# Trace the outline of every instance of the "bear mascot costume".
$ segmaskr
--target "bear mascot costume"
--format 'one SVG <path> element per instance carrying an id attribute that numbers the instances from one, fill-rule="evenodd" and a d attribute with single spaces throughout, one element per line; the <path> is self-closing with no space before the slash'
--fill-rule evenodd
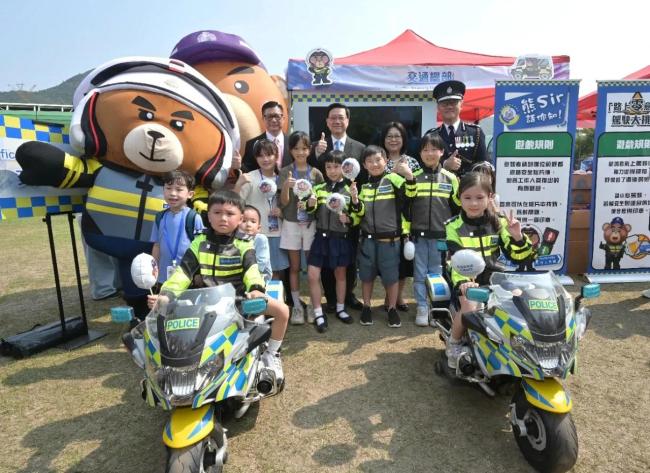
<path id="1" fill-rule="evenodd" d="M 604 242 L 600 242 L 599 249 L 605 250 L 605 257 L 606 261 L 604 270 L 621 270 L 620 262 L 625 253 L 626 240 L 631 230 L 631 225 L 625 223 L 621 217 L 614 217 L 610 223 L 604 223 L 602 227 Z"/>
<path id="2" fill-rule="evenodd" d="M 288 114 L 284 85 L 276 78 L 269 74 L 258 56 L 242 38 L 236 35 L 213 30 L 203 30 L 186 35 L 174 46 L 171 56 L 193 66 L 219 88 L 225 95 L 236 116 L 241 136 L 241 151 L 243 155 L 245 143 L 266 131 L 262 115 L 262 105 L 267 102 L 274 101 L 282 105 L 286 115 Z M 288 129 L 288 120 L 285 121 L 283 128 L 285 134 Z"/>
<path id="3" fill-rule="evenodd" d="M 152 245 L 150 237 L 156 214 L 164 208 L 162 174 L 178 168 L 194 176 L 197 183 L 206 189 L 216 189 L 223 185 L 228 177 L 233 152 L 239 145 L 239 133 L 235 117 L 222 93 L 198 71 L 179 60 L 147 57 L 129 57 L 114 60 L 97 67 L 78 86 L 73 99 L 74 110 L 70 128 L 71 146 L 81 154 L 78 158 L 46 143 L 28 141 L 17 149 L 16 158 L 22 168 L 21 181 L 28 185 L 47 185 L 61 188 L 80 187 L 89 189 L 82 217 L 82 232 L 88 245 L 118 259 L 125 301 L 133 307 L 137 317 L 142 318 L 147 312 L 145 292 L 133 283 L 130 272 L 131 260 L 141 252 L 150 253 Z"/>

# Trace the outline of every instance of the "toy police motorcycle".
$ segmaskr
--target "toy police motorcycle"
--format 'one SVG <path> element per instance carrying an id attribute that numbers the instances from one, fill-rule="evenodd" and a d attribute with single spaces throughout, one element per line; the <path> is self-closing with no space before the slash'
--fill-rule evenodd
<path id="1" fill-rule="evenodd" d="M 514 381 L 517 385 L 510 407 L 510 419 L 515 439 L 526 460 L 539 472 L 563 472 L 569 470 L 576 462 L 578 451 L 577 432 L 570 413 L 573 406 L 571 397 L 561 381 L 575 371 L 578 342 L 584 335 L 591 316 L 590 311 L 581 305 L 581 299 L 596 297 L 601 293 L 598 283 L 582 286 L 580 295 L 574 300 L 552 272 L 529 274 L 503 273 L 496 272 L 491 275 L 489 287 L 469 288 L 465 297 L 481 304 L 478 310 L 461 315 L 467 329 L 466 344 L 455 371 L 448 368 L 446 356 L 436 363 L 436 372 L 477 384 L 489 395 L 494 396 L 496 388 L 506 381 Z M 432 325 L 440 331 L 441 338 L 446 342 L 450 332 L 453 309 L 440 308 L 441 301 L 449 297 L 449 287 L 441 275 L 428 275 L 429 294 L 433 308 L 430 313 Z M 451 266 L 466 277 L 475 278 L 484 268 L 473 268 L 466 260 L 460 263 L 464 249 L 451 258 Z M 444 244 L 438 248 L 446 249 Z"/>
<path id="2" fill-rule="evenodd" d="M 223 411 L 233 412 L 235 418 L 242 417 L 251 404 L 283 391 L 284 381 L 276 382 L 274 371 L 262 363 L 261 355 L 271 334 L 270 319 L 265 320 L 266 300 L 237 298 L 233 285 L 228 284 L 215 287 L 187 290 L 177 295 L 167 292 L 161 293 L 155 306 L 143 323 L 123 336 L 123 340 L 137 365 L 145 370 L 145 377 L 141 383 L 143 397 L 150 406 L 158 405 L 171 414 L 163 432 L 163 440 L 168 452 L 166 473 L 221 472 L 227 460 L 227 440 L 225 431 L 220 422 Z M 237 308 L 237 302 L 241 303 L 241 315 Z"/>

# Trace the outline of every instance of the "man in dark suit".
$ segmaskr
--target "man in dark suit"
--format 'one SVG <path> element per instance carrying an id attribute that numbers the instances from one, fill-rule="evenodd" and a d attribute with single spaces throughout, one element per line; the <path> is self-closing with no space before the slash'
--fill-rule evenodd
<path id="1" fill-rule="evenodd" d="M 326 153 L 332 150 L 342 150 L 345 156 L 357 159 L 360 164 L 361 171 L 356 180 L 359 191 L 361 185 L 367 181 L 367 173 L 361 162 L 361 154 L 365 145 L 347 136 L 346 132 L 349 124 L 350 114 L 349 108 L 343 104 L 333 103 L 328 106 L 326 118 L 326 124 L 330 133 L 327 137 L 323 131 L 319 141 L 315 143 L 308 158 L 309 164 L 317 168 L 325 175 L 325 168 L 322 158 Z M 363 309 L 363 304 L 356 298 L 353 292 L 357 278 L 356 257 L 347 269 L 346 276 L 346 298 L 345 303 L 348 308 L 359 310 Z M 322 283 L 327 301 L 326 308 L 329 312 L 335 312 L 336 306 L 335 278 L 333 272 L 327 268 L 323 268 L 321 274 Z M 355 255 L 359 236 L 358 229 L 354 229 L 349 232 L 348 237 L 352 243 Z"/>
<path id="2" fill-rule="evenodd" d="M 253 153 L 254 144 L 258 141 L 264 139 L 275 142 L 279 149 L 280 158 L 277 164 L 278 169 L 279 169 L 291 163 L 292 159 L 289 151 L 288 138 L 282 131 L 285 119 L 283 107 L 280 103 L 273 101 L 268 101 L 262 107 L 262 115 L 265 123 L 266 131 L 246 142 L 244 154 L 242 161 L 242 172 L 249 172 L 259 168 Z"/>
<path id="3" fill-rule="evenodd" d="M 460 114 L 462 107 L 465 90 L 465 86 L 462 82 L 453 80 L 440 83 L 434 88 L 433 95 L 437 102 L 438 110 L 442 118 L 442 124 L 438 127 L 427 131 L 427 133 L 435 132 L 439 134 L 445 143 L 446 149 L 442 159 L 443 167 L 449 171 L 456 173 L 459 177 L 471 170 L 472 166 L 478 162 L 487 161 L 486 139 L 484 133 L 478 125 L 471 124 L 460 121 Z"/>

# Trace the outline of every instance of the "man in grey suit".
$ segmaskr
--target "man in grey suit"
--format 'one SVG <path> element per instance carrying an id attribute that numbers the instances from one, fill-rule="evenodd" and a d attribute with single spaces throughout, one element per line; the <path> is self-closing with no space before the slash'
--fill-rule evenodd
<path id="1" fill-rule="evenodd" d="M 333 103 L 328 106 L 326 118 L 326 124 L 331 136 L 326 137 L 325 132 L 321 133 L 320 139 L 312 148 L 308 161 L 310 165 L 317 168 L 325 175 L 325 167 L 322 159 L 325 154 L 332 150 L 342 150 L 346 157 L 356 158 L 360 164 L 361 171 L 356 180 L 359 191 L 361 185 L 367 181 L 367 173 L 361 162 L 361 155 L 365 145 L 346 135 L 350 117 L 350 110 L 345 104 Z M 346 298 L 345 303 L 348 308 L 361 310 L 363 305 L 355 296 L 353 292 L 357 278 L 356 259 L 347 267 L 346 276 Z M 327 303 L 325 308 L 330 312 L 336 312 L 335 278 L 331 270 L 323 268 L 321 274 L 321 278 Z M 348 236 L 356 253 L 359 234 L 358 229 L 354 229 L 349 232 Z"/>
<path id="2" fill-rule="evenodd" d="M 270 101 L 263 104 L 262 109 L 262 114 L 266 128 L 265 132 L 247 141 L 245 147 L 244 155 L 242 159 L 242 172 L 249 172 L 259 168 L 256 160 L 253 154 L 253 149 L 256 142 L 263 139 L 275 142 L 279 149 L 280 159 L 277 165 L 279 169 L 291 163 L 292 159 L 290 153 L 288 143 L 288 138 L 282 131 L 285 119 L 283 107 L 280 103 L 274 101 Z"/>

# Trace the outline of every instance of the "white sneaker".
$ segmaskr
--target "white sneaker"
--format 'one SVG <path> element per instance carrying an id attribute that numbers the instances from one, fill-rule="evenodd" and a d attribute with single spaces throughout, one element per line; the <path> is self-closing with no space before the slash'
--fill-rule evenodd
<path id="1" fill-rule="evenodd" d="M 642 291 L 642 296 L 646 298 L 650 299 L 650 289 L 649 289 Z"/>
<path id="2" fill-rule="evenodd" d="M 264 365 L 274 371 L 276 378 L 276 385 L 280 386 L 284 378 L 282 363 L 279 352 L 274 354 L 266 350 L 261 356 L 261 360 Z"/>
<path id="3" fill-rule="evenodd" d="M 301 325 L 305 323 L 304 311 L 302 305 L 301 303 L 301 305 L 293 307 L 291 317 L 289 322 L 293 325 Z"/>
<path id="4" fill-rule="evenodd" d="M 418 306 L 417 308 L 415 320 L 415 325 L 421 327 L 427 327 L 429 324 L 429 312 L 427 307 L 422 307 Z"/>
<path id="5" fill-rule="evenodd" d="M 449 368 L 456 370 L 458 364 L 458 360 L 463 351 L 463 347 L 462 343 L 450 343 L 448 339 L 445 352 L 448 360 L 448 364 Z"/>
<path id="6" fill-rule="evenodd" d="M 312 305 L 308 305 L 307 308 L 307 323 L 309 324 L 313 324 L 315 320 L 315 317 L 314 310 Z"/>

